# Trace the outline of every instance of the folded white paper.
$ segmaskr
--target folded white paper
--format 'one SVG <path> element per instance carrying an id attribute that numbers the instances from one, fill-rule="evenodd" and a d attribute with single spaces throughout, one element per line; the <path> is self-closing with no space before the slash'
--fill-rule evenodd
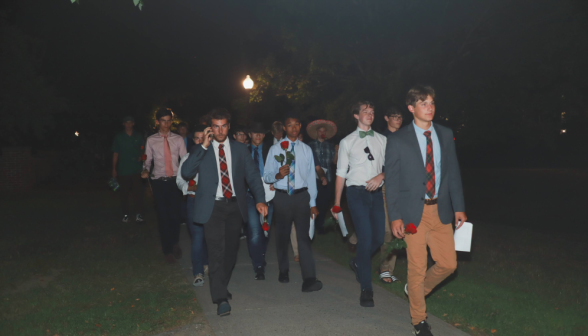
<path id="1" fill-rule="evenodd" d="M 462 226 L 454 232 L 455 249 L 456 251 L 471 252 L 471 245 L 473 230 L 473 224 L 469 222 L 464 222 Z"/>
<path id="2" fill-rule="evenodd" d="M 337 213 L 337 218 L 343 237 L 346 237 L 348 234 L 348 232 L 345 225 L 345 222 L 342 210 L 341 212 Z"/>
<path id="3" fill-rule="evenodd" d="M 262 183 L 264 187 L 265 195 L 266 202 L 270 202 L 274 198 L 275 194 L 275 190 L 270 190 L 270 188 L 271 184 L 268 184 L 263 181 L 263 177 L 262 179 Z"/>
<path id="4" fill-rule="evenodd" d="M 314 216 L 312 216 L 310 220 L 310 223 L 309 236 L 312 241 L 314 235 L 315 229 Z"/>
<path id="5" fill-rule="evenodd" d="M 263 227 L 263 223 L 265 222 L 265 220 L 264 216 L 260 213 L 259 216 L 260 214 L 260 223 Z M 268 237 L 269 231 L 263 231 L 263 228 L 262 230 L 264 233 L 265 237 Z M 269 226 L 269 223 L 268 224 Z"/>

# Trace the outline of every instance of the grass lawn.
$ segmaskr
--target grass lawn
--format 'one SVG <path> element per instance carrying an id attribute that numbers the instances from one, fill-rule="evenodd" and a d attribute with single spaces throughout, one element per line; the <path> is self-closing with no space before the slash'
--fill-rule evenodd
<path id="1" fill-rule="evenodd" d="M 164 264 L 158 243 L 155 218 L 150 201 L 146 202 L 146 225 L 137 225 L 133 220 L 123 224 L 119 215 L 118 200 L 113 192 L 102 189 L 98 191 L 90 189 L 84 190 L 56 191 L 52 190 L 39 190 L 27 195 L 2 196 L 0 210 L 2 214 L 0 241 L 0 335 L 133 335 L 164 331 L 190 323 L 206 323 L 201 312 L 192 289 L 178 267 Z"/>
<path id="2" fill-rule="evenodd" d="M 584 207 L 574 207 L 575 195 L 558 190 L 559 186 L 566 189 L 575 183 L 586 183 L 586 177 L 579 178 L 577 174 L 562 174 L 554 171 L 529 174 L 506 172 L 500 174 L 507 182 L 510 178 L 518 188 L 502 189 L 501 185 L 483 188 L 477 180 L 478 174 L 464 174 L 465 189 L 473 208 L 469 215 L 474 225 L 474 239 L 471 253 L 458 252 L 458 270 L 432 293 L 427 300 L 428 311 L 473 335 L 588 335 L 588 247 L 581 226 L 586 224 Z M 338 231 L 315 237 L 314 248 L 346 267 L 353 254 L 347 251 L 347 246 Z M 384 288 L 404 298 L 403 290 L 406 279 L 406 257 L 404 253 L 398 259 L 394 273 L 402 282 L 391 284 L 383 284 L 377 275 L 378 257 L 373 258 L 373 280 Z M 537 178 L 538 174 L 542 185 L 532 189 L 539 202 L 533 205 L 534 199 L 528 196 L 529 189 L 520 187 Z M 517 213 L 514 220 L 508 218 L 512 207 L 518 212 L 535 211 L 526 221 L 524 214 Z M 499 193 L 507 191 L 509 201 L 520 203 L 502 205 Z M 563 221 L 552 221 L 558 211 L 562 213 Z M 504 221 L 498 221 L 496 212 L 500 212 Z M 545 213 L 542 218 L 536 213 Z"/>

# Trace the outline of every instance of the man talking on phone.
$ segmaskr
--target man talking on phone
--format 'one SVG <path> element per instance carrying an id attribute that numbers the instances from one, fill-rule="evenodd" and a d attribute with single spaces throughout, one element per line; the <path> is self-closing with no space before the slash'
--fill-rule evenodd
<path id="1" fill-rule="evenodd" d="M 204 130 L 204 143 L 192 147 L 189 156 L 183 164 L 181 174 L 187 181 L 199 173 L 198 188 L 195 193 L 195 205 L 193 222 L 203 224 L 209 259 L 209 275 L 212 300 L 217 306 L 217 315 L 226 317 L 232 311 L 228 301 L 232 296 L 227 289 L 237 257 L 241 224 L 248 219 L 247 198 L 247 184 L 255 201 L 257 212 L 267 217 L 268 207 L 265 203 L 265 194 L 259 172 L 246 145 L 232 140 L 228 138 L 231 116 L 225 108 L 216 108 L 209 113 L 209 127 Z"/>

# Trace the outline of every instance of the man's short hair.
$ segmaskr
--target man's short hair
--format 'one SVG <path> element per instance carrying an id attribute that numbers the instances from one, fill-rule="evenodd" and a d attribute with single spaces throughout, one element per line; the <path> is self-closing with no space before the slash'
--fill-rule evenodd
<path id="1" fill-rule="evenodd" d="M 156 115 L 156 120 L 160 120 L 162 117 L 169 116 L 173 119 L 173 114 L 171 110 L 172 109 L 165 108 L 161 108 L 157 110 Z"/>
<path id="2" fill-rule="evenodd" d="M 414 106 L 419 100 L 424 101 L 427 99 L 427 96 L 431 96 L 435 100 L 435 91 L 431 86 L 417 85 L 411 88 L 407 93 L 405 102 L 407 106 L 411 105 Z"/>
<path id="3" fill-rule="evenodd" d="M 290 119 L 297 119 L 300 123 L 301 121 L 301 120 L 297 113 L 293 112 L 287 112 L 283 120 L 283 125 L 285 125 L 287 120 Z"/>
<path id="4" fill-rule="evenodd" d="M 385 113 L 385 116 L 389 117 L 394 116 L 403 116 L 401 112 L 397 107 L 393 106 L 387 109 Z"/>
<path id="5" fill-rule="evenodd" d="M 247 134 L 247 132 L 246 128 L 241 125 L 237 125 L 236 127 L 232 129 L 235 135 L 236 134 L 239 132 L 242 132 L 246 134 Z"/>
<path id="6" fill-rule="evenodd" d="M 178 129 L 184 127 L 187 129 L 189 129 L 188 123 L 183 121 L 184 122 L 180 122 L 177 126 Z"/>
<path id="7" fill-rule="evenodd" d="M 283 133 L 283 123 L 279 121 L 275 121 L 272 125 L 271 129 L 271 133 L 274 135 L 277 133 Z"/>
<path id="8" fill-rule="evenodd" d="M 227 109 L 223 108 L 215 108 L 209 112 L 208 122 L 211 124 L 212 120 L 219 120 L 226 119 L 228 124 L 229 123 L 231 122 L 231 116 Z"/>
<path id="9" fill-rule="evenodd" d="M 361 111 L 363 105 L 366 105 L 366 108 L 370 108 L 375 109 L 375 105 L 372 102 L 368 101 L 359 101 L 352 105 L 352 106 L 351 110 L 353 115 L 359 115 L 359 114 Z"/>
<path id="10" fill-rule="evenodd" d="M 194 129 L 193 133 L 200 132 L 204 132 L 204 129 L 208 126 L 200 124 L 198 125 L 196 125 Z"/>

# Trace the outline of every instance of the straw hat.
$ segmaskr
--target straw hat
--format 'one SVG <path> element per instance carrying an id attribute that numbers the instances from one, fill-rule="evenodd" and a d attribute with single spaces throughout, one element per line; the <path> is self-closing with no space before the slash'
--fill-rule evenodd
<path id="1" fill-rule="evenodd" d="M 313 139 L 317 139 L 317 132 L 316 130 L 321 127 L 325 127 L 326 131 L 326 139 L 329 139 L 333 137 L 337 132 L 337 127 L 335 123 L 331 121 L 320 119 L 309 123 L 306 129 L 307 134 Z"/>

